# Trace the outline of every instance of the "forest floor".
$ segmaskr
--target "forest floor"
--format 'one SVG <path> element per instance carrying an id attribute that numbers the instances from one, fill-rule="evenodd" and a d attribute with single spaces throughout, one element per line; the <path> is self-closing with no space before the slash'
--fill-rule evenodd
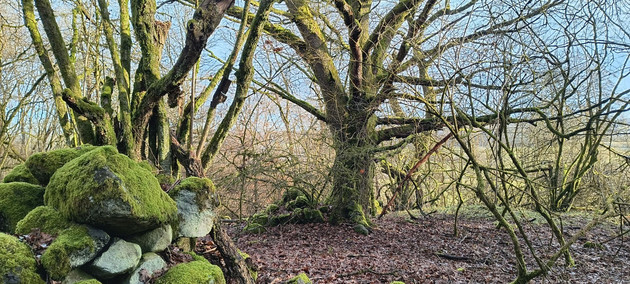
<path id="1" fill-rule="evenodd" d="M 355 233 L 350 226 L 332 226 L 328 224 L 290 224 L 269 228 L 261 234 L 246 234 L 241 231 L 242 225 L 232 224 L 228 230 L 239 248 L 250 255 L 258 268 L 258 283 L 280 283 L 304 271 L 314 283 L 387 283 L 398 280 L 408 283 L 506 283 L 515 279 L 516 271 L 513 249 L 508 235 L 487 217 L 463 216 L 458 221 L 459 235 L 453 236 L 454 215 L 437 213 L 411 221 L 404 211 L 402 214 L 390 214 L 379 220 L 374 220 L 375 227 L 372 233 L 366 236 Z M 571 247 L 576 266 L 566 268 L 562 258 L 549 274 L 535 279 L 535 283 L 630 283 L 630 236 L 615 238 L 620 232 L 618 227 L 611 223 L 605 223 L 597 226 Z M 542 257 L 551 255 L 558 248 L 545 225 L 532 221 L 525 226 L 534 246 Z M 585 217 L 574 216 L 563 219 L 563 227 L 567 236 L 573 236 L 586 221 Z M 533 258 L 527 255 L 528 269 L 536 268 Z M 587 247 L 585 243 L 603 243 L 600 247 Z"/>

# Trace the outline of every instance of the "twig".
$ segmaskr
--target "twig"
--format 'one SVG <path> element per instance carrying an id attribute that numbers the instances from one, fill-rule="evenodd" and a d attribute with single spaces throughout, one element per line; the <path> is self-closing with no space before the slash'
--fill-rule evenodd
<path id="1" fill-rule="evenodd" d="M 630 233 L 630 229 L 629 229 L 625 231 L 604 241 L 599 243 L 599 244 L 603 244 L 602 245 L 618 238 L 622 237 L 627 234 Z"/>
<path id="2" fill-rule="evenodd" d="M 398 274 L 398 270 L 396 270 L 389 272 L 378 272 L 368 268 L 369 269 L 363 269 L 353 272 L 345 274 L 342 274 L 336 275 L 337 278 L 341 278 L 346 277 L 353 276 L 361 274 L 370 273 L 378 275 L 390 275 L 397 276 Z"/>
<path id="3" fill-rule="evenodd" d="M 435 253 L 436 256 L 450 260 L 463 261 L 469 261 L 473 259 L 470 257 L 463 256 L 459 256 L 451 255 L 443 253 Z"/>

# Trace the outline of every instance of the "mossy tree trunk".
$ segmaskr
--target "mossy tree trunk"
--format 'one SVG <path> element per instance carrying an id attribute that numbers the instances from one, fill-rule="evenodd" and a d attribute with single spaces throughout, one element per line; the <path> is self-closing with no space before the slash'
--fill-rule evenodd
<path id="1" fill-rule="evenodd" d="M 97 12 L 102 20 L 101 27 L 110 54 L 116 80 L 105 80 L 101 105 L 90 101 L 83 96 L 80 80 L 72 59 L 76 54 L 70 54 L 67 48 L 49 0 L 22 0 L 24 20 L 51 85 L 63 132 L 69 145 L 74 146 L 81 143 L 88 143 L 96 145 L 117 145 L 120 151 L 135 159 L 153 157 L 154 163 L 169 174 L 172 163 L 170 145 L 170 124 L 163 98 L 168 94 L 176 98 L 185 96 L 180 87 L 204 49 L 207 40 L 217 27 L 228 7 L 232 5 L 233 0 L 206 0 L 200 2 L 192 20 L 188 21 L 186 43 L 173 67 L 162 77 L 160 67 L 162 50 L 167 38 L 170 23 L 155 20 L 157 5 L 156 0 L 118 0 L 120 21 L 116 23 L 110 19 L 108 2 L 101 0 L 97 1 Z M 132 83 L 130 79 L 131 53 L 134 44 L 139 46 L 141 57 Z M 55 60 L 48 54 L 35 17 L 35 9 L 38 12 Z M 119 103 L 117 113 L 112 105 L 113 100 Z M 132 41 L 131 26 L 134 28 L 135 42 Z M 115 38 L 115 31 L 119 31 L 119 40 Z M 66 107 L 70 108 L 74 112 L 68 112 Z M 152 134 L 147 136 L 147 128 Z M 199 107 L 204 101 L 198 101 Z M 74 39 L 78 38 L 75 30 Z M 117 99 L 111 97 L 116 93 Z"/>
<path id="2" fill-rule="evenodd" d="M 349 221 L 356 225 L 361 225 L 367 228 L 371 227 L 365 213 L 370 212 L 374 199 L 374 189 L 373 185 L 375 162 L 374 152 L 377 142 L 375 135 L 374 123 L 369 123 L 377 118 L 372 114 L 361 111 L 357 111 L 344 120 L 343 129 L 334 129 L 333 133 L 337 134 L 333 145 L 336 154 L 331 173 L 333 186 L 332 191 L 327 201 L 332 207 L 330 220 L 334 223 Z"/>
<path id="3" fill-rule="evenodd" d="M 373 182 L 374 174 L 374 158 L 371 153 L 372 145 L 366 141 L 354 141 L 344 143 L 336 142 L 340 145 L 335 148 L 336 154 L 332 170 L 333 187 L 327 203 L 332 206 L 331 215 L 331 222 L 336 223 L 348 220 L 355 224 L 362 225 L 366 227 L 370 227 L 370 223 L 366 218 L 365 212 L 370 212 L 371 207 L 374 196 Z"/>

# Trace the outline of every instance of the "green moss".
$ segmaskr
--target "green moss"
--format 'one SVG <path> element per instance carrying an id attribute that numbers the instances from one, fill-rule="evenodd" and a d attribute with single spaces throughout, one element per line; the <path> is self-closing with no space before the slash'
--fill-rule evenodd
<path id="1" fill-rule="evenodd" d="M 137 163 L 139 166 L 153 173 L 156 169 L 147 161 L 141 161 Z"/>
<path id="2" fill-rule="evenodd" d="M 288 188 L 283 195 L 282 199 L 282 203 L 286 204 L 287 203 L 298 198 L 298 196 L 303 196 L 304 194 L 300 191 L 296 189 L 292 188 Z"/>
<path id="3" fill-rule="evenodd" d="M 290 284 L 308 284 L 312 283 L 312 282 L 304 272 L 303 272 L 283 283 Z"/>
<path id="4" fill-rule="evenodd" d="M 207 261 L 204 257 L 193 252 L 188 252 L 187 254 L 191 255 L 194 262 L 195 261 Z"/>
<path id="5" fill-rule="evenodd" d="M 112 146 L 102 146 L 69 162 L 57 171 L 51 179 L 44 196 L 45 203 L 57 209 L 65 217 L 78 223 L 87 223 L 118 234 L 132 234 L 146 229 L 175 221 L 177 209 L 173 200 L 164 192 L 160 188 L 158 181 L 150 171 L 139 166 L 136 162 L 121 154 Z M 134 218 L 122 219 L 120 210 L 130 213 Z"/>
<path id="6" fill-rule="evenodd" d="M 185 237 L 181 237 L 176 239 L 175 244 L 181 251 L 186 252 L 190 252 L 194 250 L 196 243 L 196 238 Z"/>
<path id="7" fill-rule="evenodd" d="M 37 153 L 28 158 L 25 164 L 32 174 L 39 182 L 42 185 L 47 185 L 51 177 L 57 170 L 70 161 L 96 148 L 95 146 L 85 145 L 80 147 L 63 149 L 47 152 Z"/>
<path id="8" fill-rule="evenodd" d="M 291 221 L 294 223 L 301 223 L 303 216 L 302 211 L 304 210 L 301 208 L 295 208 L 291 214 Z"/>
<path id="9" fill-rule="evenodd" d="M 351 211 L 349 215 L 350 215 L 350 220 L 355 224 L 361 225 L 367 228 L 371 227 L 371 225 L 369 221 L 365 216 L 362 206 L 358 203 L 354 202 L 354 207 Z"/>
<path id="10" fill-rule="evenodd" d="M 84 280 L 74 283 L 77 284 L 101 284 L 103 283 L 95 279 L 90 279 L 88 280 Z"/>
<path id="11" fill-rule="evenodd" d="M 406 284 L 404 282 L 400 281 L 394 281 L 390 282 L 390 284 Z"/>
<path id="12" fill-rule="evenodd" d="M 374 199 L 373 201 L 373 205 L 371 209 L 372 209 L 372 215 L 374 216 L 379 215 L 381 214 L 383 209 L 382 206 L 381 201 Z"/>
<path id="13" fill-rule="evenodd" d="M 310 203 L 308 199 L 305 195 L 299 195 L 295 200 L 295 206 L 298 208 L 304 208 L 308 206 L 309 206 Z"/>
<path id="14" fill-rule="evenodd" d="M 246 262 L 248 269 L 250 275 L 254 281 L 254 282 L 256 281 L 258 276 L 258 272 L 254 269 L 251 266 L 250 268 L 251 259 L 250 255 L 238 249 L 238 252 L 239 254 L 243 259 Z"/>
<path id="15" fill-rule="evenodd" d="M 175 178 L 170 175 L 160 174 L 156 175 L 156 179 L 157 178 L 160 185 L 165 185 L 170 186 L 174 184 L 175 182 Z"/>
<path id="16" fill-rule="evenodd" d="M 249 223 L 256 223 L 264 226 L 265 225 L 267 224 L 269 220 L 269 216 L 265 213 L 256 213 L 249 218 Z"/>
<path id="17" fill-rule="evenodd" d="M 291 218 L 291 213 L 284 213 L 286 214 L 282 214 L 273 216 L 269 219 L 268 226 L 274 226 L 287 223 Z"/>
<path id="18" fill-rule="evenodd" d="M 41 258 L 42 264 L 53 280 L 62 280 L 70 271 L 72 269 L 69 256 L 74 252 L 80 251 L 89 248 L 89 250 L 93 252 L 95 248 L 94 242 L 91 236 L 89 235 L 87 227 L 79 225 L 73 225 L 73 226 L 61 232 L 60 234 L 44 253 Z"/>
<path id="19" fill-rule="evenodd" d="M 324 221 L 323 215 L 320 210 L 309 208 L 304 208 L 302 211 L 302 218 L 305 224 L 306 223 L 319 223 Z"/>
<path id="20" fill-rule="evenodd" d="M 588 241 L 584 243 L 583 247 L 588 248 L 596 249 L 601 250 L 605 248 L 602 244 Z"/>
<path id="21" fill-rule="evenodd" d="M 216 207 L 220 205 L 213 182 L 207 178 L 189 177 L 181 181 L 181 183 L 174 188 L 169 193 L 170 196 L 176 196 L 179 191 L 184 190 L 195 192 L 196 196 L 195 200 L 196 199 L 199 203 L 199 208 L 206 208 L 204 200 L 209 200 L 213 201 L 212 205 Z"/>
<path id="22" fill-rule="evenodd" d="M 303 208 L 308 207 L 310 202 L 309 201 L 307 197 L 303 195 L 300 195 L 295 198 L 295 199 L 288 202 L 286 206 L 288 208 L 287 209 L 291 210 L 297 208 Z"/>
<path id="23" fill-rule="evenodd" d="M 39 181 L 37 180 L 26 166 L 25 164 L 20 164 L 15 167 L 4 177 L 3 181 L 4 183 L 17 182 L 24 182 L 34 184 L 39 184 Z"/>
<path id="24" fill-rule="evenodd" d="M 30 211 L 22 220 L 17 223 L 15 231 L 16 234 L 29 234 L 33 229 L 38 228 L 43 232 L 54 235 L 56 235 L 63 230 L 69 228 L 72 223 L 65 218 L 55 209 L 49 206 L 40 206 Z"/>
<path id="25" fill-rule="evenodd" d="M 207 260 L 196 260 L 191 262 L 179 264 L 169 270 L 161 277 L 156 280 L 155 284 L 187 284 L 208 283 L 225 284 L 226 282 L 222 272 L 218 266 L 210 264 Z"/>
<path id="26" fill-rule="evenodd" d="M 34 284 L 45 283 L 36 272 L 36 261 L 30 249 L 26 244 L 22 243 L 15 237 L 6 234 L 0 233 L 0 280 L 4 283 L 32 283 Z"/>
<path id="27" fill-rule="evenodd" d="M 291 214 L 291 222 L 294 223 L 306 224 L 307 223 L 320 223 L 324 221 L 323 214 L 319 210 L 310 208 L 296 208 Z"/>
<path id="28" fill-rule="evenodd" d="M 43 205 L 43 197 L 45 189 L 40 186 L 22 182 L 13 182 L 11 183 L 4 183 L 0 184 L 0 231 L 5 232 L 14 232 L 17 223 L 22 219 L 33 209 L 38 206 Z"/>
<path id="29" fill-rule="evenodd" d="M 247 225 L 242 229 L 246 232 L 256 234 L 264 232 L 265 230 L 264 226 L 260 224 L 256 223 L 251 223 Z"/>
<path id="30" fill-rule="evenodd" d="M 250 255 L 244 252 L 239 249 L 238 248 L 238 252 L 241 257 L 245 260 L 251 257 L 250 256 Z"/>
<path id="31" fill-rule="evenodd" d="M 265 210 L 266 213 L 268 214 L 272 214 L 278 211 L 279 210 L 279 206 L 277 204 L 273 203 L 271 204 L 269 204 Z"/>

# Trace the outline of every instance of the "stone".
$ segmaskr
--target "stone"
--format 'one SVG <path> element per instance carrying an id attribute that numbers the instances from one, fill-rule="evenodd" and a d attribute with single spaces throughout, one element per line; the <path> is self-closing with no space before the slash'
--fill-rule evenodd
<path id="1" fill-rule="evenodd" d="M 360 224 L 355 224 L 353 227 L 354 231 L 360 234 L 365 235 L 369 235 L 370 232 L 364 225 Z"/>
<path id="2" fill-rule="evenodd" d="M 61 284 L 75 284 L 83 281 L 90 280 L 96 280 L 93 276 L 88 274 L 82 270 L 80 269 L 72 269 L 64 279 Z"/>
<path id="3" fill-rule="evenodd" d="M 256 213 L 248 218 L 248 222 L 251 223 L 256 223 L 264 226 L 265 225 L 268 223 L 269 219 L 269 218 L 268 214 L 264 213 Z"/>
<path id="4" fill-rule="evenodd" d="M 48 185 L 44 197 L 45 204 L 54 207 L 66 218 L 77 223 L 88 224 L 104 230 L 116 236 L 126 236 L 157 228 L 175 221 L 177 217 L 177 208 L 174 201 L 164 192 L 151 172 L 124 155 L 118 153 L 114 146 L 103 146 L 95 149 L 69 162 L 55 172 Z"/>
<path id="5" fill-rule="evenodd" d="M 294 222 L 299 223 L 319 223 L 324 222 L 324 218 L 320 210 L 310 208 L 306 208 L 299 210 L 301 208 L 299 208 L 294 211 L 294 217 L 296 221 Z"/>
<path id="6" fill-rule="evenodd" d="M 24 163 L 23 163 L 16 166 L 4 177 L 3 181 L 4 183 L 17 182 L 24 182 L 32 184 L 39 185 L 39 181 L 35 178 L 28 168 Z"/>
<path id="7" fill-rule="evenodd" d="M 270 214 L 276 213 L 279 209 L 280 208 L 277 204 L 273 203 L 270 203 L 265 210 L 265 213 Z"/>
<path id="8" fill-rule="evenodd" d="M 251 224 L 247 224 L 243 229 L 243 231 L 248 232 L 246 233 L 259 234 L 265 232 L 266 230 L 264 226 L 260 224 L 256 223 L 249 223 Z"/>
<path id="9" fill-rule="evenodd" d="M 0 231 L 4 232 L 13 233 L 18 222 L 22 219 L 33 209 L 38 206 L 43 205 L 44 188 L 40 186 L 22 182 L 13 182 L 11 183 L 0 183 Z"/>
<path id="10" fill-rule="evenodd" d="M 74 224 L 68 229 L 61 231 L 59 235 L 42 255 L 42 264 L 53 280 L 63 280 L 73 268 L 79 267 L 87 263 L 96 257 L 105 247 L 109 243 L 110 237 L 106 232 L 89 226 Z"/>
<path id="11" fill-rule="evenodd" d="M 312 284 L 312 282 L 307 275 L 303 272 L 301 273 L 300 273 L 296 276 L 290 279 L 283 283 L 290 284 Z"/>
<path id="12" fill-rule="evenodd" d="M 197 238 L 180 237 L 175 241 L 175 245 L 183 252 L 191 252 L 195 249 L 196 243 Z"/>
<path id="13" fill-rule="evenodd" d="M 102 284 L 102 282 L 101 282 L 96 279 L 91 279 L 87 280 L 83 280 L 76 283 L 77 284 Z"/>
<path id="14" fill-rule="evenodd" d="M 202 283 L 223 284 L 227 283 L 219 266 L 213 265 L 201 257 L 192 256 L 195 257 L 195 261 L 180 264 L 170 269 L 162 276 L 156 280 L 155 284 L 195 284 Z"/>
<path id="15" fill-rule="evenodd" d="M 300 196 L 304 196 L 304 193 L 297 189 L 293 188 L 288 188 L 284 193 L 282 199 L 282 203 L 285 204 L 286 204 L 296 199 Z"/>
<path id="16" fill-rule="evenodd" d="M 49 206 L 39 206 L 32 210 L 21 220 L 17 223 L 15 231 L 16 233 L 21 235 L 28 234 L 34 229 L 38 228 L 42 232 L 53 235 L 57 235 L 62 231 L 70 227 L 73 223 L 64 218 L 57 210 Z"/>
<path id="17" fill-rule="evenodd" d="M 171 244 L 172 240 L 173 234 L 171 226 L 167 224 L 155 229 L 126 238 L 127 241 L 137 244 L 141 247 L 143 253 L 152 252 L 159 252 L 164 250 Z"/>
<path id="18" fill-rule="evenodd" d="M 25 244 L 20 242 L 18 238 L 4 233 L 0 233 L 0 283 L 11 284 L 27 283 L 38 284 L 43 284 L 45 283 L 37 273 L 37 266 L 35 258 L 29 247 Z"/>
<path id="19" fill-rule="evenodd" d="M 129 277 L 122 282 L 122 284 L 141 284 L 145 283 L 141 281 L 141 274 L 143 270 L 146 275 L 151 276 L 157 272 L 161 271 L 167 267 L 167 263 L 158 255 L 152 252 L 150 252 L 142 255 L 139 263 L 135 269 L 130 273 Z"/>
<path id="20" fill-rule="evenodd" d="M 48 184 L 51 177 L 57 170 L 70 161 L 96 148 L 95 146 L 87 145 L 78 147 L 62 149 L 46 152 L 37 153 L 32 155 L 26 160 L 25 165 L 34 177 L 36 178 L 40 185 L 45 186 Z"/>
<path id="21" fill-rule="evenodd" d="M 300 195 L 294 200 L 292 200 L 288 202 L 286 206 L 288 210 L 292 210 L 298 208 L 304 208 L 310 205 L 308 204 L 310 203 L 308 199 L 305 195 Z"/>
<path id="22" fill-rule="evenodd" d="M 85 269 L 91 274 L 100 279 L 110 279 L 129 272 L 134 269 L 139 262 L 142 254 L 140 246 L 121 239 L 115 238 L 109 248 L 105 251 L 93 261 L 87 265 Z"/>
<path id="23" fill-rule="evenodd" d="M 177 205 L 178 215 L 178 236 L 189 237 L 202 237 L 209 233 L 212 229 L 217 218 L 214 208 L 219 205 L 218 199 L 215 193 L 215 188 L 212 182 L 206 178 L 189 177 L 185 179 L 168 193 L 175 201 Z"/>

